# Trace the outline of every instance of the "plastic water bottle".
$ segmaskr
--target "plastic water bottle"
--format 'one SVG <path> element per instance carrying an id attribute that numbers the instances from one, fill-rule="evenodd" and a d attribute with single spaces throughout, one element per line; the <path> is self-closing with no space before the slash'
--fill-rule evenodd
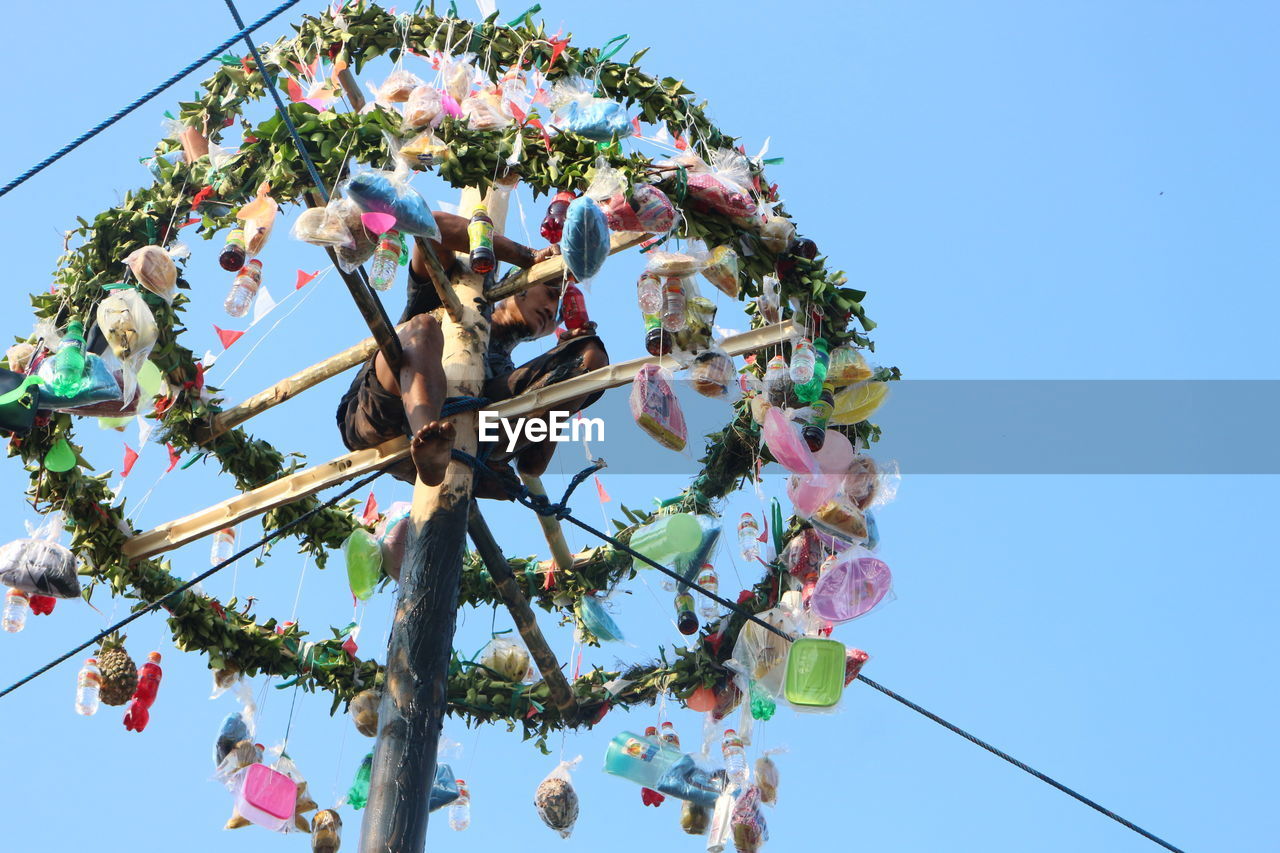
<path id="1" fill-rule="evenodd" d="M 646 315 L 658 315 L 662 309 L 663 297 L 662 285 L 660 279 L 649 271 L 641 274 L 637 284 L 638 305 L 642 313 Z"/>
<path id="2" fill-rule="evenodd" d="M 85 344 L 83 322 L 75 318 L 69 324 L 55 356 L 54 366 L 53 391 L 60 396 L 71 396 L 80 389 L 85 370 Z"/>
<path id="3" fill-rule="evenodd" d="M 540 227 L 541 236 L 550 243 L 556 244 L 562 240 L 563 229 L 569 205 L 574 199 L 574 193 L 562 191 L 556 194 L 550 203 L 545 217 Z"/>
<path id="4" fill-rule="evenodd" d="M 802 385 L 807 383 L 814 378 L 816 358 L 812 344 L 807 338 L 803 338 L 794 345 L 792 355 L 790 367 L 790 378 L 795 385 Z"/>
<path id="5" fill-rule="evenodd" d="M 211 551 L 211 566 L 216 566 L 230 559 L 234 550 L 236 539 L 236 533 L 234 528 L 224 528 L 214 533 Z"/>
<path id="6" fill-rule="evenodd" d="M 742 513 L 738 529 L 738 541 L 743 557 L 749 561 L 757 560 L 759 553 L 759 528 L 753 516 L 749 513 Z"/>
<path id="7" fill-rule="evenodd" d="M 676 749 L 680 749 L 680 739 L 674 728 L 673 722 L 668 721 L 661 722 L 661 729 L 660 736 L 662 741 L 667 744 Z"/>
<path id="8" fill-rule="evenodd" d="M 87 658 L 84 665 L 78 674 L 75 707 L 77 713 L 84 716 L 90 716 L 96 713 L 99 707 L 99 694 L 101 686 L 101 675 L 96 658 Z"/>
<path id="9" fill-rule="evenodd" d="M 449 823 L 452 830 L 461 832 L 467 829 L 470 823 L 470 800 L 469 791 L 463 779 L 456 780 L 459 796 L 449 807 Z"/>
<path id="10" fill-rule="evenodd" d="M 225 311 L 232 317 L 243 317 L 247 312 L 261 284 L 262 274 L 262 262 L 256 258 L 248 261 L 237 274 L 229 294 L 224 304 Z"/>
<path id="11" fill-rule="evenodd" d="M 590 322 L 586 307 L 585 299 L 580 289 L 571 282 L 565 284 L 561 304 L 561 317 L 567 329 L 574 330 L 581 328 Z"/>
<path id="12" fill-rule="evenodd" d="M 29 595 L 22 591 L 15 589 L 10 589 L 6 596 L 2 622 L 3 630 L 10 633 L 20 632 L 23 628 L 30 610 Z"/>
<path id="13" fill-rule="evenodd" d="M 783 396 L 787 384 L 790 379 L 790 375 L 785 358 L 780 354 L 772 357 L 767 364 L 764 379 L 764 389 L 770 401 L 779 404 L 784 402 Z"/>
<path id="14" fill-rule="evenodd" d="M 732 784 L 739 786 L 745 786 L 749 777 L 749 769 L 742 740 L 734 729 L 726 729 L 723 736 L 722 747 L 726 772 Z"/>
<path id="15" fill-rule="evenodd" d="M 244 265 L 247 257 L 245 236 L 243 228 L 234 228 L 228 232 L 224 246 L 219 257 L 219 264 L 223 269 L 233 272 L 239 271 Z"/>
<path id="16" fill-rule="evenodd" d="M 686 311 L 687 303 L 682 281 L 677 277 L 669 277 L 664 284 L 661 318 L 662 328 L 669 332 L 680 332 L 687 326 Z"/>
<path id="17" fill-rule="evenodd" d="M 718 577 L 713 568 L 710 564 L 704 564 L 696 580 L 697 585 L 706 591 L 718 595 Z M 719 615 L 719 605 L 714 601 L 704 596 L 701 600 L 700 612 L 704 620 L 709 621 Z"/>
<path id="18" fill-rule="evenodd" d="M 398 272 L 402 246 L 397 232 L 391 231 L 383 235 L 371 259 L 369 277 L 371 286 L 377 291 L 385 291 L 391 288 L 395 281 Z"/>
<path id="19" fill-rule="evenodd" d="M 493 246 L 494 225 L 484 205 L 478 205 L 474 211 L 468 226 L 470 253 L 470 267 L 473 272 L 480 275 L 486 275 L 493 270 L 496 264 L 496 257 Z"/>

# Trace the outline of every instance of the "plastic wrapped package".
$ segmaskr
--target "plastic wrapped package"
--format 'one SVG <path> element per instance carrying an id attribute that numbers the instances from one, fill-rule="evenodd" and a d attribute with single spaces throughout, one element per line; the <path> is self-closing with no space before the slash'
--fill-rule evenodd
<path id="1" fill-rule="evenodd" d="M 681 829 L 686 833 L 692 835 L 703 835 L 707 833 L 711 818 L 711 810 L 705 806 L 686 800 L 682 802 L 680 822 Z"/>
<path id="2" fill-rule="evenodd" d="M 448 145 L 439 139 L 433 131 L 424 131 L 400 147 L 397 153 L 401 161 L 411 168 L 419 170 L 425 170 L 441 163 L 450 156 L 450 149 Z"/>
<path id="3" fill-rule="evenodd" d="M 380 86 L 374 90 L 377 101 L 388 104 L 407 102 L 415 90 L 424 86 L 424 82 L 415 75 L 403 68 L 397 67 L 389 75 Z"/>
<path id="4" fill-rule="evenodd" d="M 313 818 L 311 825 L 311 847 L 312 853 L 338 853 L 341 841 L 342 820 L 337 811 L 330 809 L 320 810 Z"/>
<path id="5" fill-rule="evenodd" d="M 777 767 L 770 754 L 776 751 L 771 750 L 760 756 L 755 763 L 755 782 L 760 790 L 761 802 L 770 805 L 776 805 L 780 777 Z"/>
<path id="6" fill-rule="evenodd" d="M 433 240 L 439 239 L 440 234 L 432 212 L 425 199 L 409 185 L 409 169 L 402 166 L 402 170 L 391 172 L 371 170 L 352 176 L 343 183 L 341 191 L 364 212 L 389 214 L 396 218 L 395 228 L 400 232 Z"/>
<path id="7" fill-rule="evenodd" d="M 291 229 L 291 235 L 297 240 L 321 247 L 338 247 L 355 248 L 356 241 L 344 220 L 343 203 L 351 204 L 341 199 L 335 199 L 325 206 L 309 208 L 298 216 Z"/>
<path id="8" fill-rule="evenodd" d="M 841 345 L 831 350 L 826 380 L 837 388 L 864 381 L 871 378 L 872 372 L 859 349 L 849 345 Z"/>
<path id="9" fill-rule="evenodd" d="M 834 499 L 822 505 L 809 516 L 808 521 L 820 532 L 847 542 L 856 542 L 865 540 L 868 535 L 864 512 L 845 498 L 841 491 Z"/>
<path id="10" fill-rule="evenodd" d="M 869 659 L 869 654 L 860 649 L 854 648 L 848 648 L 846 654 L 846 659 L 845 678 L 844 682 L 846 687 L 854 681 L 860 673 L 864 665 Z"/>
<path id="11" fill-rule="evenodd" d="M 40 527 L 33 529 L 28 524 L 28 537 L 10 542 L 0 548 L 0 585 L 31 594 L 64 599 L 77 598 L 80 594 L 80 586 L 76 570 L 76 558 L 73 552 L 57 542 L 62 530 L 62 513 L 55 513 L 47 517 Z"/>
<path id="12" fill-rule="evenodd" d="M 457 104 L 462 104 L 471 88 L 475 73 L 475 68 L 473 62 L 474 54 L 466 53 L 455 56 L 441 52 L 439 61 L 440 75 L 444 89 Z"/>
<path id="13" fill-rule="evenodd" d="M 690 378 L 695 390 L 704 396 L 715 398 L 730 396 L 734 387 L 735 372 L 732 358 L 721 350 L 713 349 L 701 352 L 697 355 L 690 370 Z"/>
<path id="14" fill-rule="evenodd" d="M 98 306 L 96 313 L 97 324 L 112 351 L 122 365 L 122 399 L 131 400 L 134 396 L 137 385 L 137 375 L 147 360 L 157 340 L 158 331 L 152 312 L 135 287 L 118 286 L 109 293 Z"/>
<path id="15" fill-rule="evenodd" d="M 124 262 L 141 285 L 167 302 L 172 303 L 176 292 L 177 269 L 172 256 L 159 246 L 152 245 L 139 248 L 125 257 Z"/>
<path id="16" fill-rule="evenodd" d="M 690 277 L 684 280 L 685 287 L 692 293 L 687 297 L 684 327 L 675 333 L 671 356 L 683 364 L 691 362 L 696 355 L 708 349 L 712 343 L 714 326 L 717 309 L 713 302 L 697 294 L 697 290 Z"/>
<path id="17" fill-rule="evenodd" d="M 237 828 L 246 824 L 235 818 L 256 824 L 272 831 L 285 832 L 293 819 L 299 786 L 287 775 L 262 763 L 254 763 L 240 769 L 232 780 L 232 791 L 236 798 L 233 816 L 226 828 Z"/>
<path id="18" fill-rule="evenodd" d="M 875 607 L 888 593 L 892 584 L 892 576 L 888 565 L 862 547 L 853 547 L 837 556 L 833 563 L 825 569 L 818 581 L 809 602 L 810 608 L 815 615 L 829 622 L 842 623 L 863 615 Z"/>
<path id="19" fill-rule="evenodd" d="M 653 185 L 641 183 L 634 186 L 629 197 L 625 192 L 616 194 L 600 202 L 610 230 L 624 232 L 642 232 L 657 235 L 664 235 L 670 232 L 674 226 L 676 213 L 674 206 L 666 194 Z"/>
<path id="20" fill-rule="evenodd" d="M 332 199 L 329 205 L 339 215 L 353 241 L 350 246 L 344 245 L 334 246 L 340 269 L 349 273 L 371 258 L 379 245 L 379 236 L 368 230 L 361 219 L 362 212 L 359 206 L 348 198 Z"/>
<path id="21" fill-rule="evenodd" d="M 583 77 L 568 77 L 557 81 L 551 89 L 551 105 L 554 112 L 554 123 L 556 127 L 596 141 L 608 141 L 616 135 L 629 135 L 631 130 L 630 123 L 624 106 L 618 102 L 594 96 L 595 86 Z"/>
<path id="22" fill-rule="evenodd" d="M 687 439 L 687 431 L 683 414 L 670 382 L 670 374 L 656 365 L 650 364 L 642 367 L 633 382 L 630 397 L 631 413 L 637 424 L 664 446 L 677 451 L 684 450 Z"/>
<path id="23" fill-rule="evenodd" d="M 26 341 L 13 344 L 6 352 L 6 360 L 9 370 L 18 373 L 25 373 L 29 364 L 36 351 L 35 345 Z"/>
<path id="24" fill-rule="evenodd" d="M 683 252 L 654 251 L 649 253 L 646 268 L 648 272 L 660 277 L 686 277 L 691 276 L 702 270 L 708 260 L 708 255 L 701 243 L 693 243 Z"/>
<path id="25" fill-rule="evenodd" d="M 489 642 L 480 658 L 480 664 L 510 682 L 519 683 L 531 680 L 532 674 L 532 667 L 530 654 L 523 644 L 507 637 L 494 637 Z"/>
<path id="26" fill-rule="evenodd" d="M 779 254 L 785 251 L 795 236 L 796 230 L 794 225 L 788 218 L 769 211 L 761 214 L 759 221 L 758 232 L 764 245 L 771 251 Z"/>
<path id="27" fill-rule="evenodd" d="M 788 650 L 784 689 L 785 698 L 795 709 L 804 711 L 830 709 L 838 704 L 843 692 L 846 654 L 845 647 L 839 641 L 818 637 L 806 636 L 795 639 Z"/>
<path id="28" fill-rule="evenodd" d="M 875 499 L 879 483 L 878 468 L 874 459 L 867 454 L 857 454 L 847 469 L 843 479 L 843 493 L 851 503 L 861 509 L 869 508 Z"/>
<path id="29" fill-rule="evenodd" d="M 868 419 L 883 403 L 888 393 L 888 383 L 879 381 L 867 381 L 846 388 L 835 395 L 833 411 L 829 423 L 836 425 L 852 425 Z"/>
<path id="30" fill-rule="evenodd" d="M 65 411 L 75 414 L 90 414 L 90 410 L 98 404 L 124 402 L 120 383 L 102 357 L 92 353 L 84 353 L 84 378 L 82 384 L 68 396 L 59 396 L 52 391 L 55 373 L 55 358 L 43 358 L 34 371 L 45 382 L 40 391 L 39 408 L 57 411 Z"/>
<path id="31" fill-rule="evenodd" d="M 698 516 L 687 513 L 668 513 L 660 515 L 651 522 L 635 529 L 632 533 L 628 543 L 629 547 L 655 562 L 667 564 L 698 549 L 706 533 Z M 647 568 L 647 564 L 638 560 L 634 562 L 635 568 Z"/>
<path id="32" fill-rule="evenodd" d="M 382 689 L 378 687 L 372 687 L 361 691 L 354 696 L 349 705 L 349 713 L 358 732 L 367 737 L 376 737 L 379 719 L 379 709 L 382 698 Z"/>
<path id="33" fill-rule="evenodd" d="M 733 649 L 733 658 L 754 681 L 775 697 L 782 695 L 785 675 L 785 663 L 789 647 L 789 641 L 753 622 L 746 622 L 739 634 Z M 796 632 L 790 615 L 784 608 L 776 607 L 758 614 L 761 619 L 790 636 Z"/>
<path id="34" fill-rule="evenodd" d="M 407 502 L 399 501 L 392 504 L 375 527 L 374 534 L 378 541 L 382 555 L 382 569 L 389 577 L 398 582 L 410 528 L 409 517 L 412 505 Z"/>
<path id="35" fill-rule="evenodd" d="M 585 196 L 573 199 L 568 208 L 562 234 L 561 249 L 566 266 L 577 281 L 586 282 L 597 274 L 604 264 L 609 254 L 610 243 L 608 225 L 603 212 L 592 199 Z"/>
<path id="36" fill-rule="evenodd" d="M 220 767 L 229 755 L 236 750 L 238 743 L 250 743 L 252 734 L 248 724 L 240 712 L 231 712 L 223 719 L 214 745 L 213 754 L 215 767 Z"/>
<path id="37" fill-rule="evenodd" d="M 347 538 L 342 545 L 351 593 L 361 600 L 366 600 L 372 596 L 375 587 L 382 576 L 382 557 L 380 545 L 375 537 L 367 529 L 357 527 Z"/>
<path id="38" fill-rule="evenodd" d="M 579 813 L 579 798 L 573 787 L 570 771 L 582 760 L 580 756 L 572 761 L 562 761 L 537 787 L 534 798 L 534 804 L 540 817 L 547 826 L 557 831 L 562 838 L 568 838 L 571 834 Z"/>
<path id="39" fill-rule="evenodd" d="M 768 839 L 768 829 L 761 808 L 761 792 L 758 786 L 753 785 L 746 789 L 734 804 L 731 820 L 732 834 L 735 847 L 738 853 L 755 853 Z"/>
<path id="40" fill-rule="evenodd" d="M 702 275 L 718 289 L 732 298 L 737 298 L 740 289 L 739 276 L 739 257 L 732 247 L 726 245 L 714 248 L 710 253 L 707 264 L 702 270 Z"/>
<path id="41" fill-rule="evenodd" d="M 718 149 L 712 153 L 710 164 L 704 161 L 691 151 L 685 151 L 680 155 L 657 165 L 664 166 L 682 166 L 686 168 L 687 182 L 687 192 L 690 197 L 715 211 L 731 217 L 749 217 L 756 213 L 757 205 L 750 191 L 752 183 L 749 162 L 745 155 L 731 149 Z"/>
<path id="42" fill-rule="evenodd" d="M 799 431 L 780 409 L 775 406 L 766 412 L 762 433 L 765 443 L 773 457 L 785 468 L 793 473 L 804 475 L 810 475 L 818 473 L 817 463 Z"/>
<path id="43" fill-rule="evenodd" d="M 606 752 L 604 770 L 608 773 L 667 795 L 711 808 L 724 784 L 723 771 L 710 771 L 698 766 L 692 757 L 673 746 L 655 739 L 643 738 L 633 733 L 624 731 L 613 738 Z"/>
<path id="44" fill-rule="evenodd" d="M 575 605 L 575 613 L 585 630 L 602 642 L 616 641 L 620 642 L 624 640 L 624 636 L 621 630 L 598 598 L 593 595 L 583 595 Z"/>
<path id="45" fill-rule="evenodd" d="M 244 222 L 243 226 L 246 254 L 251 257 L 258 255 L 266 245 L 272 231 L 280 207 L 269 194 L 271 185 L 264 181 L 258 188 L 256 197 L 237 212 L 236 217 Z"/>
<path id="46" fill-rule="evenodd" d="M 432 86 L 422 85 L 414 88 L 407 98 L 405 103 L 402 130 L 409 131 L 436 126 L 444 116 L 440 92 Z"/>
<path id="47" fill-rule="evenodd" d="M 835 475 L 816 474 L 792 474 L 788 479 L 786 488 L 787 494 L 800 518 L 808 519 L 819 509 L 831 501 L 840 487 L 840 478 Z"/>
<path id="48" fill-rule="evenodd" d="M 490 90 L 471 93 L 461 103 L 462 113 L 471 129 L 480 131 L 495 130 L 512 124 L 512 119 L 503 106 L 500 95 Z"/>

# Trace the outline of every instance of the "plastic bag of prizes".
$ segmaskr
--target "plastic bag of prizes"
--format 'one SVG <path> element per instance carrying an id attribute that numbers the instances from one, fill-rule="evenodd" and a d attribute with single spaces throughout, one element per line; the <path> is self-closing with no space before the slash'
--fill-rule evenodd
<path id="1" fill-rule="evenodd" d="M 269 194 L 271 185 L 264 181 L 258 188 L 256 197 L 237 212 L 236 217 L 244 222 L 243 229 L 246 242 L 245 246 L 246 252 L 250 257 L 260 254 L 268 241 L 280 207 Z"/>
<path id="2" fill-rule="evenodd" d="M 734 845 L 739 853 L 755 853 L 768 839 L 768 829 L 761 808 L 761 792 L 758 786 L 751 786 L 735 801 L 731 821 Z"/>
<path id="3" fill-rule="evenodd" d="M 739 265 L 737 253 L 728 245 L 717 247 L 711 251 L 707 264 L 702 270 L 703 276 L 722 292 L 733 298 L 737 297 L 740 289 L 739 280 Z"/>
<path id="4" fill-rule="evenodd" d="M 172 256 L 160 246 L 151 245 L 142 247 L 132 252 L 123 261 L 141 285 L 167 302 L 172 303 L 176 292 L 177 269 Z"/>
<path id="5" fill-rule="evenodd" d="M 396 218 L 395 229 L 405 234 L 423 237 L 430 240 L 439 239 L 440 234 L 430 207 L 426 201 L 409 183 L 409 168 L 403 165 L 394 172 L 374 170 L 362 172 L 347 179 L 340 188 L 341 192 L 365 212 L 390 214 Z"/>
<path id="6" fill-rule="evenodd" d="M 436 126 L 444 116 L 443 112 L 440 92 L 432 86 L 422 85 L 412 90 L 405 102 L 402 130 L 409 131 Z"/>
<path id="7" fill-rule="evenodd" d="M 73 552 L 57 542 L 62 530 L 63 518 L 60 512 L 49 515 L 41 526 L 33 529 L 28 523 L 28 537 L 10 542 L 0 548 L 0 586 L 16 589 L 29 594 L 66 599 L 80 596 L 80 586 L 76 570 L 76 558 Z"/>
<path id="8" fill-rule="evenodd" d="M 551 93 L 551 105 L 555 115 L 554 122 L 556 127 L 596 141 L 608 141 L 616 135 L 629 135 L 630 123 L 623 105 L 611 100 L 594 96 L 595 86 L 583 77 L 570 77 L 559 80 L 553 85 Z"/>
<path id="9" fill-rule="evenodd" d="M 581 760 L 581 755 L 572 761 L 562 762 L 539 784 L 535 792 L 534 803 L 540 817 L 546 825 L 559 833 L 562 838 L 568 838 L 571 834 L 579 813 L 579 798 L 573 787 L 570 772 Z"/>
<path id="10" fill-rule="evenodd" d="M 687 431 L 683 414 L 670 382 L 670 374 L 656 365 L 650 364 L 641 368 L 633 383 L 630 398 L 631 413 L 637 424 L 664 446 L 677 451 L 684 450 L 687 439 Z"/>
<path id="11" fill-rule="evenodd" d="M 291 235 L 296 239 L 316 246 L 327 247 L 355 248 L 356 240 L 346 222 L 347 206 L 354 206 L 346 199 L 333 199 L 326 206 L 309 208 L 299 215 L 291 229 Z"/>
<path id="12" fill-rule="evenodd" d="M 511 682 L 518 683 L 530 680 L 531 674 L 531 658 L 527 649 L 520 643 L 505 637 L 494 637 L 490 641 L 480 659 L 481 665 L 491 670 Z"/>

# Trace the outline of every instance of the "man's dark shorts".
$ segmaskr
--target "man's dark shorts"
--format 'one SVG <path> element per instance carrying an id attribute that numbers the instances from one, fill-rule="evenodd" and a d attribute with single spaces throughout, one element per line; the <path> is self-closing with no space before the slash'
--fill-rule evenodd
<path id="1" fill-rule="evenodd" d="M 376 354 L 363 365 L 338 406 L 337 420 L 343 441 L 350 451 L 372 447 L 396 437 L 410 435 L 409 423 L 400 397 L 383 388 L 372 365 Z M 583 351 L 592 340 L 603 350 L 604 345 L 598 336 L 591 335 L 560 341 L 551 349 L 509 372 L 486 380 L 482 393 L 489 401 L 496 402 L 585 373 Z M 405 460 L 404 464 L 391 468 L 392 474 L 411 483 L 415 477 L 411 461 Z M 601 390 L 588 396 L 583 408 L 591 405 L 603 395 Z"/>

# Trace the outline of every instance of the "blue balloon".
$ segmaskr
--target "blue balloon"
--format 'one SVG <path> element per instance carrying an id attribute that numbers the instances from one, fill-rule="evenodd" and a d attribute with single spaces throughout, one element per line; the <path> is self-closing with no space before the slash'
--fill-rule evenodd
<path id="1" fill-rule="evenodd" d="M 567 267 L 577 281 L 582 282 L 589 280 L 598 273 L 608 256 L 610 243 L 608 224 L 604 213 L 593 200 L 584 196 L 576 199 L 570 204 L 566 215 L 561 244 L 562 253 Z"/>

